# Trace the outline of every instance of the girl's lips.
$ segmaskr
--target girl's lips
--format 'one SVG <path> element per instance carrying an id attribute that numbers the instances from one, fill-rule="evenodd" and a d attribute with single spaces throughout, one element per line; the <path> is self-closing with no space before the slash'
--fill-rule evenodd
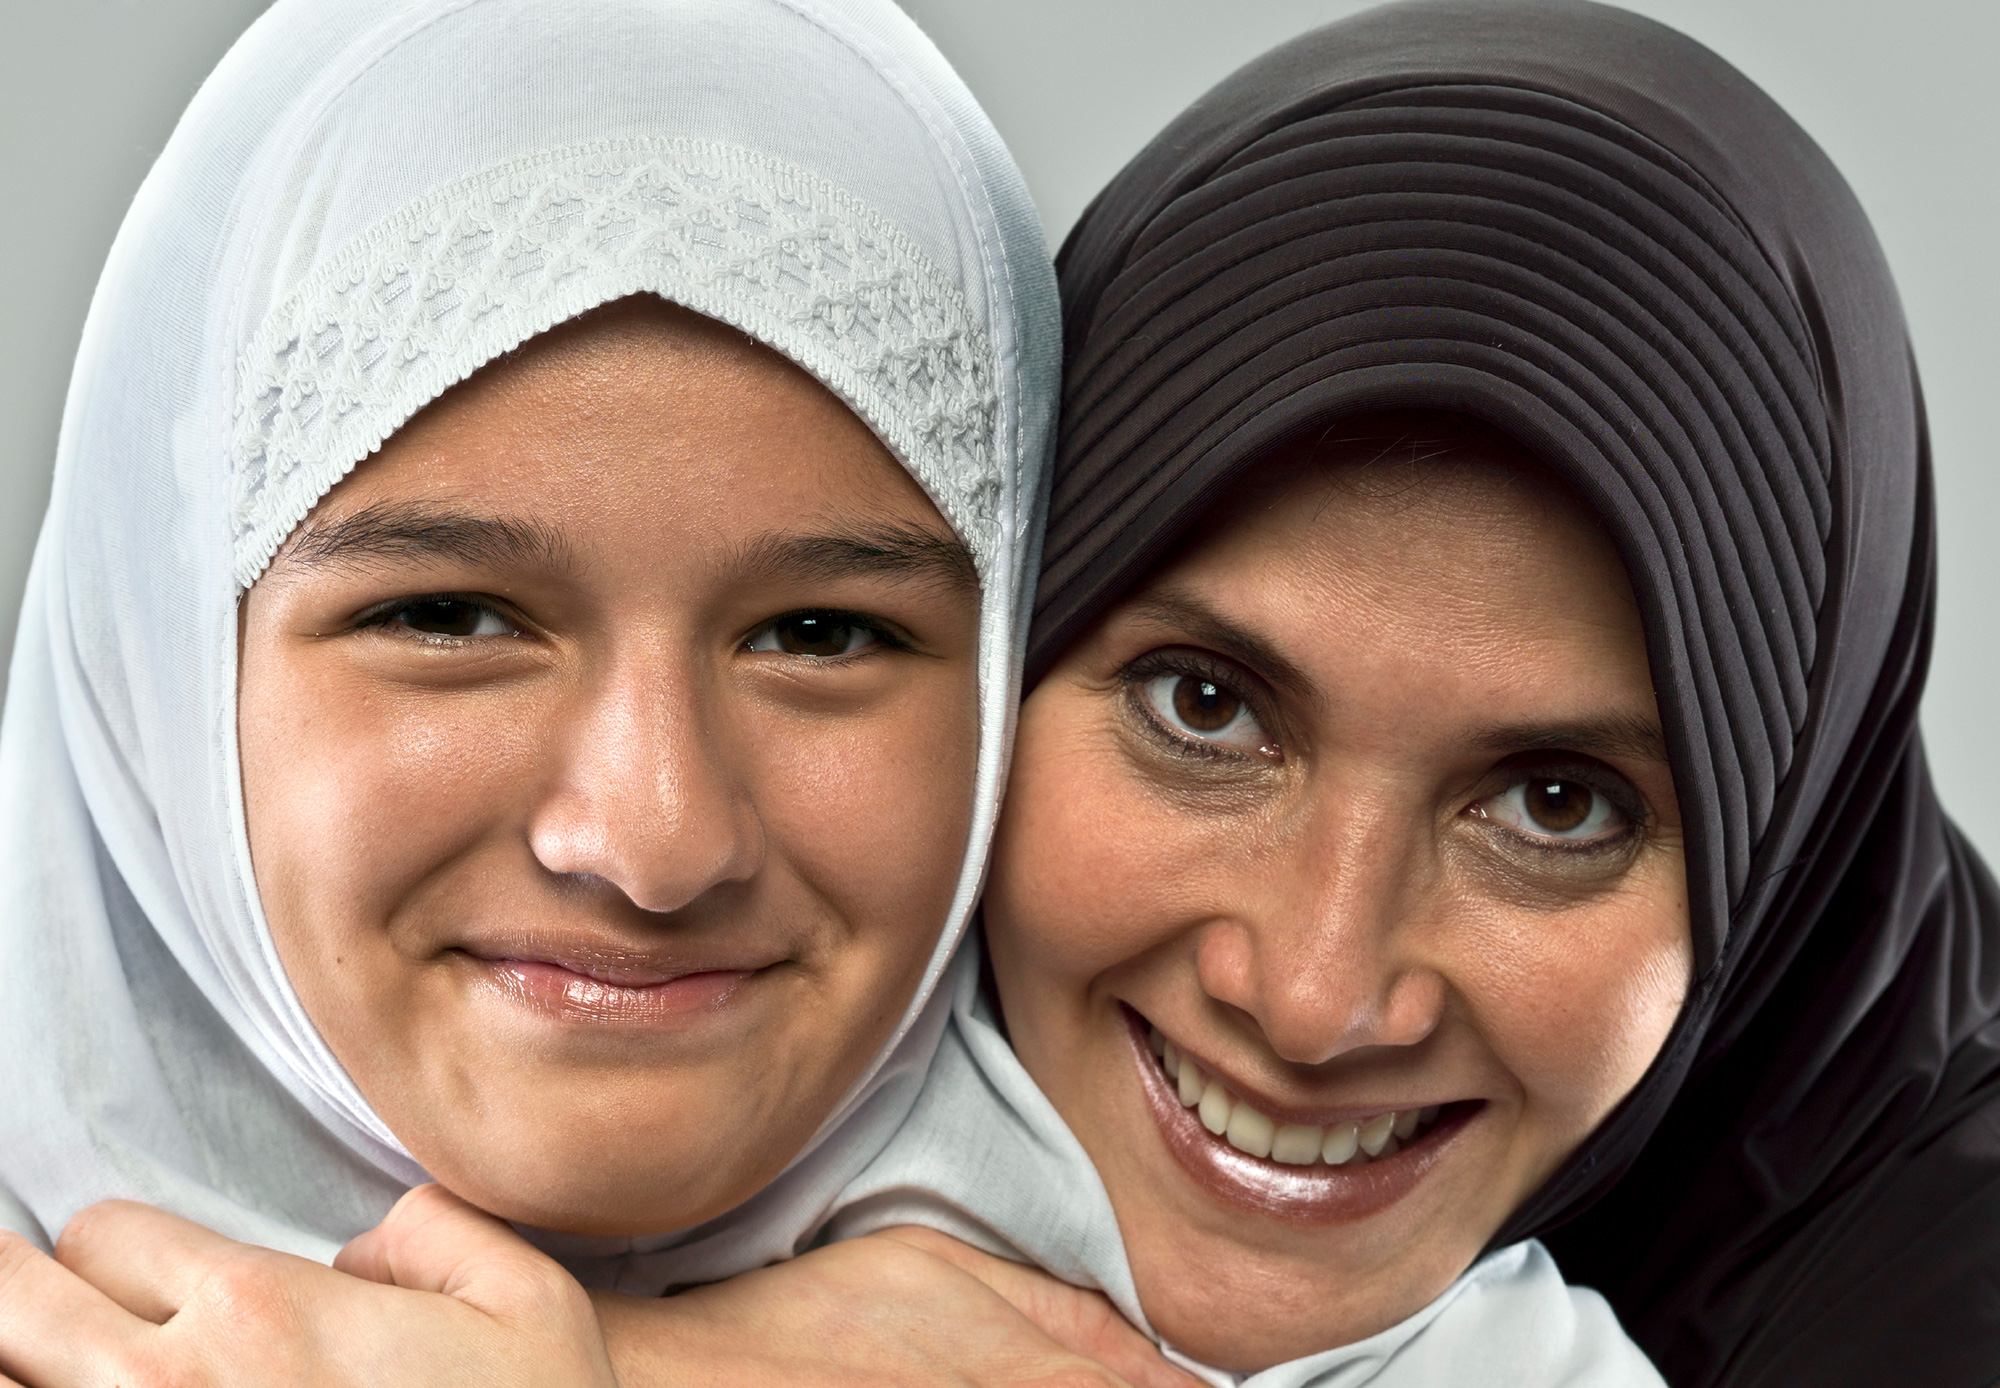
<path id="1" fill-rule="evenodd" d="M 597 968 L 588 973 L 543 960 L 467 956 L 495 990 L 516 1005 L 554 1021 L 592 1026 L 639 1029 L 672 1029 L 724 1005 L 743 983 L 761 971 L 756 969 L 713 969 L 648 980 L 642 974 L 638 981 L 600 977 Z"/>
<path id="2" fill-rule="evenodd" d="M 1184 1106 L 1150 1047 L 1145 1020 L 1126 1008 L 1127 1029 L 1142 1095 L 1167 1150 L 1198 1187 L 1220 1203 L 1295 1224 L 1314 1225 L 1354 1222 L 1383 1211 L 1409 1194 L 1441 1159 L 1483 1105 L 1476 1103 L 1446 1105 L 1431 1127 L 1393 1155 L 1355 1165 L 1285 1165 L 1242 1152 L 1204 1127 L 1194 1108 Z"/>

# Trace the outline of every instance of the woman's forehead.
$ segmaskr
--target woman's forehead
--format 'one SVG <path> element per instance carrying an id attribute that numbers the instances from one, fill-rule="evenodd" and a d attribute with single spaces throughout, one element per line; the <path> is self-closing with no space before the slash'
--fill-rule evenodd
<path id="1" fill-rule="evenodd" d="M 1607 708 L 1655 719 L 1645 635 L 1624 569 L 1605 534 L 1570 496 L 1498 461 L 1300 464 L 1272 473 L 1247 497 L 1238 498 L 1120 609 L 1118 623 L 1161 639 L 1211 645 L 1319 704 L 1368 703 L 1393 713 L 1411 699 L 1427 711 L 1487 723 L 1515 716 L 1591 717 Z"/>

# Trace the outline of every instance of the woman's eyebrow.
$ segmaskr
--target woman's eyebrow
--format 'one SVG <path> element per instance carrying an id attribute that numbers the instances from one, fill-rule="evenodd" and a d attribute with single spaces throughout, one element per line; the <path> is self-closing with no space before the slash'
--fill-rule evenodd
<path id="1" fill-rule="evenodd" d="M 1191 595 L 1165 587 L 1134 600 L 1128 610 L 1139 617 L 1179 631 L 1196 643 L 1211 648 L 1301 698 L 1311 700 L 1315 691 L 1311 680 L 1300 667 L 1281 654 L 1266 638 L 1236 623 Z"/>
<path id="2" fill-rule="evenodd" d="M 1468 741 L 1479 750 L 1502 753 L 1515 753 L 1538 750 L 1564 750 L 1595 756 L 1661 763 L 1669 761 L 1663 735 L 1657 723 L 1641 716 L 1612 716 L 1603 718 L 1491 726 L 1475 732 Z"/>
<path id="3" fill-rule="evenodd" d="M 976 588 L 979 577 L 971 554 L 959 539 L 908 526 L 888 525 L 863 530 L 799 534 L 774 532 L 743 543 L 732 557 L 731 569 L 738 573 L 811 582 L 861 575 L 880 575 L 939 583 L 953 589 Z"/>
<path id="4" fill-rule="evenodd" d="M 485 515 L 435 503 L 386 501 L 372 504 L 346 516 L 304 524 L 279 556 L 279 565 L 315 567 L 363 564 L 373 561 L 442 560 L 474 565 L 527 565 L 568 569 L 574 559 L 566 539 L 559 532 L 531 518 Z"/>

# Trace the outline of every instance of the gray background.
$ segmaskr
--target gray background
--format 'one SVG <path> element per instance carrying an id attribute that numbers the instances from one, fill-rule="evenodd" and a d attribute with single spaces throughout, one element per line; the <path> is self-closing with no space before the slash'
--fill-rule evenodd
<path id="1" fill-rule="evenodd" d="M 1938 468 L 1943 579 L 1937 649 L 1923 720 L 1946 804 L 1989 853 L 2000 853 L 2000 722 L 1990 715 L 2000 662 L 1989 570 L 2000 521 L 1993 424 L 1980 415 L 2000 366 L 2000 98 L 1991 66 L 2000 52 L 2000 5 L 1990 0 L 1626 0 L 1717 49 L 1770 91 L 1821 141 L 1857 188 L 1896 267 L 1926 382 Z M 68 371 L 97 271 L 128 201 L 200 79 L 263 6 L 262 0 L 0 0 L 0 446 L 0 648 L 11 649 L 14 612 L 44 503 Z M 1240 63 L 1293 34 L 1365 6 L 1341 0 L 903 0 L 982 98 L 1022 164 L 1054 245 L 1098 187 L 1179 108 Z"/>

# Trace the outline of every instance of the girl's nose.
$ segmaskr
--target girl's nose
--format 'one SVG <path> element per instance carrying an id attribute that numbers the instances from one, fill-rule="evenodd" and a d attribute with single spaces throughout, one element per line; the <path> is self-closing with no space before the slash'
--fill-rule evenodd
<path id="1" fill-rule="evenodd" d="M 530 842 L 537 859 L 553 873 L 599 877 L 649 913 L 683 909 L 717 887 L 749 880 L 763 861 L 763 831 L 744 778 L 732 776 L 724 716 L 694 663 L 686 658 L 626 658 L 589 694 L 587 707 L 567 725 L 560 748 L 561 771 L 530 823 Z"/>

